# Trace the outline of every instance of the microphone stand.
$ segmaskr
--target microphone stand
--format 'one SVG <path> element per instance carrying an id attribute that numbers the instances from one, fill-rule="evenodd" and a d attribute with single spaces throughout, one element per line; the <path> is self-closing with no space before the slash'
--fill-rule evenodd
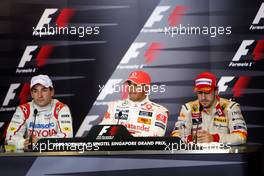
<path id="1" fill-rule="evenodd" d="M 36 109 L 34 109 L 33 115 L 34 119 L 33 124 L 32 132 L 29 139 L 30 145 L 29 149 L 31 149 L 32 151 L 33 147 L 33 143 L 32 139 L 35 127 L 36 115 L 37 117 L 38 110 Z"/>
<path id="2" fill-rule="evenodd" d="M 119 111 L 118 116 L 117 126 L 118 124 L 119 126 L 119 122 L 121 115 L 122 117 L 122 111 Z"/>
<path id="3" fill-rule="evenodd" d="M 197 127 L 195 131 L 196 131 L 195 134 L 194 139 L 194 143 L 197 144 L 197 140 L 198 136 L 197 135 L 199 127 L 200 123 L 201 125 L 202 119 L 202 115 L 203 107 L 201 104 L 199 107 L 199 112 L 200 116 L 197 120 L 196 118 L 197 123 Z"/>

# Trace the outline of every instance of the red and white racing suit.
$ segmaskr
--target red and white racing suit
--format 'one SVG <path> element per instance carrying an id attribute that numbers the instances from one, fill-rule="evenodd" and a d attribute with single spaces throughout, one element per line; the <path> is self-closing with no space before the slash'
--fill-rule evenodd
<path id="1" fill-rule="evenodd" d="M 172 136 L 176 136 L 181 138 L 187 142 L 191 142 L 193 133 L 197 132 L 197 126 L 198 130 L 205 130 L 212 134 L 214 142 L 218 142 L 230 144 L 245 144 L 247 137 L 247 128 L 238 103 L 221 98 L 218 98 L 217 102 L 215 106 L 209 109 L 205 109 L 200 111 L 200 104 L 198 100 L 190 102 L 182 106 L 178 120 L 175 125 L 175 129 L 172 133 Z M 202 122 L 198 125 L 193 123 L 196 118 L 201 118 Z"/>
<path id="2" fill-rule="evenodd" d="M 100 124 L 104 125 L 107 124 L 119 124 L 124 126 L 127 128 L 131 135 L 138 137 L 140 136 L 144 137 L 151 136 L 164 136 L 166 130 L 168 118 L 168 110 L 164 107 L 152 102 L 147 98 L 140 102 L 134 102 L 128 99 L 124 100 L 116 101 L 109 103 L 107 112 L 106 112 L 103 120 Z"/>
<path id="3" fill-rule="evenodd" d="M 7 130 L 6 140 L 9 145 L 15 145 L 17 149 L 24 149 L 24 144 L 25 138 L 30 137 L 32 133 L 33 127 L 34 125 L 34 130 L 33 135 L 35 135 L 38 139 L 43 138 L 68 138 L 73 137 L 72 120 L 71 114 L 68 106 L 62 103 L 55 99 L 53 99 L 51 103 L 45 107 L 39 107 L 32 101 L 28 103 L 18 106 L 14 114 Z M 37 109 L 38 113 L 36 114 L 35 125 L 34 124 L 34 109 Z"/>

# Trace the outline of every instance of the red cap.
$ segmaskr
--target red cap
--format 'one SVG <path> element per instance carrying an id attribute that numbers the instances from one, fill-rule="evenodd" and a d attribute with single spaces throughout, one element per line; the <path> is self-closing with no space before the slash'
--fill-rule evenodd
<path id="1" fill-rule="evenodd" d="M 216 85 L 217 79 L 215 75 L 209 72 L 204 72 L 200 74 L 196 77 L 195 82 L 195 91 L 199 91 L 210 92 L 216 88 L 218 86 Z"/>
<path id="2" fill-rule="evenodd" d="M 139 70 L 135 71 L 134 71 L 130 73 L 128 78 L 127 81 L 131 81 L 136 84 L 143 84 L 150 85 L 151 81 L 151 78 L 147 72 Z"/>

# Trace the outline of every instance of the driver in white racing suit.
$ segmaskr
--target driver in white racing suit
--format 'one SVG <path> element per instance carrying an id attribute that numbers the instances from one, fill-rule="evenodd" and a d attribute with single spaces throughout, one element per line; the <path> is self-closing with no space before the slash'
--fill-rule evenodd
<path id="1" fill-rule="evenodd" d="M 31 139 L 32 143 L 36 143 L 38 139 L 45 138 L 68 138 L 73 137 L 72 120 L 70 110 L 67 105 L 64 104 L 55 99 L 51 98 L 54 96 L 54 90 L 52 82 L 47 75 L 40 75 L 34 76 L 31 80 L 30 89 L 33 100 L 25 104 L 18 106 L 9 125 L 7 129 L 6 142 L 10 145 L 15 145 L 17 149 L 28 149 L 29 145 L 31 145 Z"/>
<path id="2" fill-rule="evenodd" d="M 100 123 L 101 125 L 110 124 L 119 124 L 124 126 L 129 130 L 130 134 L 136 137 L 157 136 L 164 136 L 166 130 L 168 118 L 168 110 L 164 107 L 160 105 L 150 101 L 147 94 L 149 90 L 151 81 L 149 74 L 144 71 L 139 70 L 131 73 L 126 81 L 129 87 L 128 92 L 128 98 L 124 100 L 116 101 L 109 103 L 107 112 L 106 112 L 102 122 Z"/>

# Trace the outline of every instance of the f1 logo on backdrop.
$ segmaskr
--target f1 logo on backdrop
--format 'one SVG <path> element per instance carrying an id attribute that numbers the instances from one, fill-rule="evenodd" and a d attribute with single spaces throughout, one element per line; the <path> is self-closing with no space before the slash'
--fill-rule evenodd
<path id="1" fill-rule="evenodd" d="M 37 68 L 39 68 L 45 66 L 47 62 L 47 60 L 51 54 L 54 48 L 54 46 L 52 45 L 44 45 L 40 47 L 36 45 L 31 45 L 33 46 L 27 46 L 22 56 L 18 65 L 18 68 L 16 69 L 16 73 L 32 73 L 36 72 Z M 39 47 L 39 51 L 36 55 L 36 59 L 35 64 L 28 64 L 33 62 L 31 62 L 33 56 L 34 55 L 32 54 L 38 50 Z M 34 67 L 29 67 L 29 66 L 33 66 Z"/>
<path id="2" fill-rule="evenodd" d="M 18 65 L 18 68 L 16 69 L 16 73 L 32 73 L 36 72 L 37 68 L 38 68 L 42 67 L 46 65 L 47 60 L 51 54 L 54 48 L 54 46 L 50 45 L 44 45 L 40 47 L 35 45 L 31 45 L 33 46 L 27 46 L 22 56 Z M 27 64 L 29 63 L 27 62 L 32 63 L 31 61 L 33 56 L 33 53 L 37 51 L 39 48 L 39 52 L 36 55 L 36 60 L 35 64 Z M 27 67 L 29 66 L 34 66 L 32 67 Z"/>
<path id="3" fill-rule="evenodd" d="M 127 64 L 133 59 L 134 59 L 138 58 L 139 54 L 143 52 L 144 52 L 145 62 L 146 63 L 150 63 L 154 61 L 158 56 L 159 53 L 162 48 L 164 47 L 162 43 L 158 42 L 153 42 L 149 45 L 148 46 L 146 42 L 134 42 L 130 47 L 122 59 L 120 63 L 121 64 Z"/>
<path id="4" fill-rule="evenodd" d="M 23 104 L 27 102 L 30 95 L 30 87 L 29 83 L 22 83 L 24 84 L 18 83 L 14 83 L 10 85 L 8 89 L 0 110 L 1 111 L 14 111 L 16 108 L 17 104 L 13 105 L 12 101 L 18 100 L 19 102 L 19 104 Z"/>
<path id="5" fill-rule="evenodd" d="M 253 63 L 258 61 L 262 59 L 263 58 L 264 48 L 264 40 L 256 40 L 258 41 L 252 40 L 243 40 L 240 46 L 229 64 L 229 67 L 251 67 Z M 252 53 L 251 55 L 249 54 Z M 241 61 L 242 60 L 244 61 Z"/>
<path id="6" fill-rule="evenodd" d="M 47 35 L 44 31 L 44 34 L 42 31 L 45 27 L 50 26 L 51 26 L 52 21 L 54 21 L 52 17 L 60 10 L 56 8 L 48 8 L 50 9 L 45 9 L 36 27 L 33 27 L 33 35 Z M 58 16 L 55 21 L 56 25 L 59 27 L 63 27 L 67 26 L 70 20 L 74 14 L 75 12 L 75 10 L 71 8 L 65 8 L 61 10 Z"/>
<path id="7" fill-rule="evenodd" d="M 262 3 L 252 23 L 249 29 L 252 30 L 263 30 L 264 28 L 264 20 L 263 22 L 264 14 L 264 3 Z M 261 23 L 262 20 L 262 25 Z"/>
<path id="8" fill-rule="evenodd" d="M 137 66 L 137 70 L 139 66 L 140 65 L 132 65 L 128 64 L 133 60 L 139 58 L 140 53 L 144 53 L 145 62 L 141 62 L 148 64 L 152 63 L 156 58 L 157 60 L 160 50 L 165 46 L 161 43 L 157 42 L 153 42 L 150 44 L 148 46 L 146 42 L 134 42 L 130 47 L 120 62 L 120 63 L 117 68 L 117 69 L 121 69 L 126 68 L 131 69 L 131 68 L 135 69 L 135 66 Z M 109 79 L 105 86 L 103 87 L 99 87 L 100 89 L 100 93 L 97 99 L 97 100 L 102 101 L 106 98 L 107 95 L 110 95 L 116 92 L 121 92 L 123 93 L 127 91 L 125 90 L 120 90 L 122 86 L 115 86 L 117 85 L 121 83 L 122 83 L 122 79 Z M 95 102 L 95 104 L 99 105 L 101 103 Z M 122 97 L 126 97 L 126 95 L 122 95 Z M 141 68 L 144 66 L 142 65 L 139 67 Z M 116 88 L 120 88 L 117 91 Z"/>
<path id="9" fill-rule="evenodd" d="M 220 78 L 217 85 L 218 85 L 218 91 L 219 93 L 227 91 L 228 87 L 231 87 L 231 83 L 234 79 L 235 81 L 235 82 L 232 89 L 233 97 L 242 97 L 245 93 L 245 91 L 249 84 L 251 78 L 246 76 L 240 76 L 237 80 L 235 76 L 224 76 Z"/>
<path id="10" fill-rule="evenodd" d="M 171 11 L 168 17 L 167 21 L 170 26 L 174 26 L 178 24 L 179 24 L 180 21 L 184 13 L 186 12 L 187 8 L 186 6 L 177 5 L 173 10 L 171 7 L 172 6 L 157 6 L 144 26 L 146 28 L 150 28 L 156 23 L 161 21 L 164 17 L 166 12 L 170 10 L 172 10 Z"/>

